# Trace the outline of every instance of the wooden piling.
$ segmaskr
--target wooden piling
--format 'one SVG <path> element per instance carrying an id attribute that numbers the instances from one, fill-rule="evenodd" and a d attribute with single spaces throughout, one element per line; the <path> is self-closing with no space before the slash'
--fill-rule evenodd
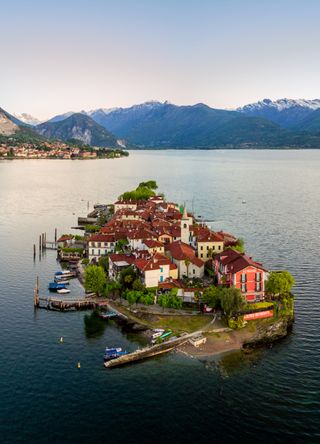
<path id="1" fill-rule="evenodd" d="M 36 244 L 33 244 L 33 257 L 35 261 L 36 258 Z"/>
<path id="2" fill-rule="evenodd" d="M 35 308 L 39 307 L 39 277 L 37 276 L 34 292 L 34 306 Z"/>
<path id="3" fill-rule="evenodd" d="M 57 242 L 57 228 L 55 228 L 55 242 Z"/>
<path id="4" fill-rule="evenodd" d="M 41 238 L 41 234 L 39 237 L 39 251 L 41 252 L 42 245 Z"/>

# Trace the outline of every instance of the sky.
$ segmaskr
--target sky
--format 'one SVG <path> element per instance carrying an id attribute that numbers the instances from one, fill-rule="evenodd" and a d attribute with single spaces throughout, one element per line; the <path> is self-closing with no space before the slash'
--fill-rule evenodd
<path id="1" fill-rule="evenodd" d="M 168 101 L 180 105 L 203 102 L 215 108 L 234 108 L 265 98 L 320 98 L 320 61 L 319 52 L 320 30 L 320 2 L 315 0 L 62 0 L 0 0 L 0 106 L 10 112 L 27 112 L 43 120 L 63 112 L 116 107 L 124 107 L 150 100 Z"/>

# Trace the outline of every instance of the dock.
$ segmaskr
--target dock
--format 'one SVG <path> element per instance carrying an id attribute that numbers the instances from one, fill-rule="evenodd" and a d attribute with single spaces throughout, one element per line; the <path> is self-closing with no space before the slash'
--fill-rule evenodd
<path id="1" fill-rule="evenodd" d="M 119 358 L 108 361 L 103 364 L 107 368 L 117 367 L 123 365 L 153 357 L 162 354 L 167 353 L 171 351 L 177 347 L 187 342 L 190 338 L 194 336 L 199 335 L 199 332 L 193 332 L 195 333 L 185 334 L 179 338 L 167 341 L 166 342 L 141 349 L 139 349 L 133 352 L 119 357 Z"/>
<path id="2" fill-rule="evenodd" d="M 108 302 L 106 299 L 94 298 L 75 298 L 69 299 L 54 297 L 44 297 L 38 296 L 34 303 L 35 308 L 41 308 L 49 310 L 67 311 L 76 310 L 94 309 L 96 308 L 107 307 Z"/>

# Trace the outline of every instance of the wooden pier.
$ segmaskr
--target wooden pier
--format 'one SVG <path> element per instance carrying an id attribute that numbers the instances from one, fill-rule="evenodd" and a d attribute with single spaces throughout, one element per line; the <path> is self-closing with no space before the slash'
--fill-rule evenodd
<path id="1" fill-rule="evenodd" d="M 193 332 L 195 333 L 186 334 L 179 338 L 171 340 L 158 344 L 135 351 L 126 355 L 121 356 L 118 358 L 105 362 L 104 365 L 106 368 L 110 368 L 132 363 L 133 362 L 153 357 L 162 354 L 167 353 L 171 351 L 177 347 L 185 343 L 192 337 L 199 334 L 199 332 Z"/>
<path id="2" fill-rule="evenodd" d="M 56 250 L 58 249 L 58 243 L 54 241 L 45 241 L 43 244 L 43 249 L 47 249 Z"/>
<path id="3" fill-rule="evenodd" d="M 107 301 L 99 298 L 91 298 L 67 299 L 55 297 L 42 297 L 38 296 L 35 300 L 35 308 L 41 308 L 49 310 L 67 311 L 76 310 L 94 309 L 96 308 L 107 307 Z"/>

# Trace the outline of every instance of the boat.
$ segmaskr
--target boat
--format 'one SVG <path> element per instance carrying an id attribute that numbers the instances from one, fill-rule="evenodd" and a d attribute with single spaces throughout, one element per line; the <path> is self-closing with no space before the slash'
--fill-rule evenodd
<path id="1" fill-rule="evenodd" d="M 152 334 L 152 339 L 155 339 L 161 336 L 164 332 L 164 330 L 160 331 L 159 331 Z"/>
<path id="2" fill-rule="evenodd" d="M 172 331 L 170 330 L 164 333 L 159 337 L 162 339 L 164 339 L 172 334 Z"/>
<path id="3" fill-rule="evenodd" d="M 246 201 L 244 200 L 242 200 L 242 204 L 246 204 Z"/>
<path id="4" fill-rule="evenodd" d="M 69 285 L 70 281 L 69 283 L 69 277 L 68 279 L 64 277 L 58 278 L 60 277 L 56 276 L 55 275 L 54 280 L 57 283 L 62 283 L 66 285 Z"/>
<path id="5" fill-rule="evenodd" d="M 105 313 L 99 313 L 99 317 L 101 317 L 103 319 L 109 319 L 117 316 L 117 313 L 113 311 L 109 311 Z"/>
<path id="6" fill-rule="evenodd" d="M 57 293 L 61 294 L 65 294 L 70 293 L 70 290 L 65 288 L 60 288 L 62 289 L 58 289 L 57 292 Z"/>
<path id="7" fill-rule="evenodd" d="M 76 277 L 76 272 L 73 272 L 69 270 L 65 270 L 61 271 L 55 272 L 55 277 L 60 278 L 69 278 Z"/>
<path id="8" fill-rule="evenodd" d="M 128 352 L 127 351 L 123 351 L 121 347 L 115 348 L 108 348 L 108 346 L 105 350 L 104 359 L 104 361 L 108 361 L 119 358 L 121 356 L 128 354 Z"/>
<path id="9" fill-rule="evenodd" d="M 51 282 L 50 284 L 49 282 L 48 290 L 51 291 L 57 291 L 62 289 L 66 289 L 66 288 L 65 284 L 61 283 Z"/>

